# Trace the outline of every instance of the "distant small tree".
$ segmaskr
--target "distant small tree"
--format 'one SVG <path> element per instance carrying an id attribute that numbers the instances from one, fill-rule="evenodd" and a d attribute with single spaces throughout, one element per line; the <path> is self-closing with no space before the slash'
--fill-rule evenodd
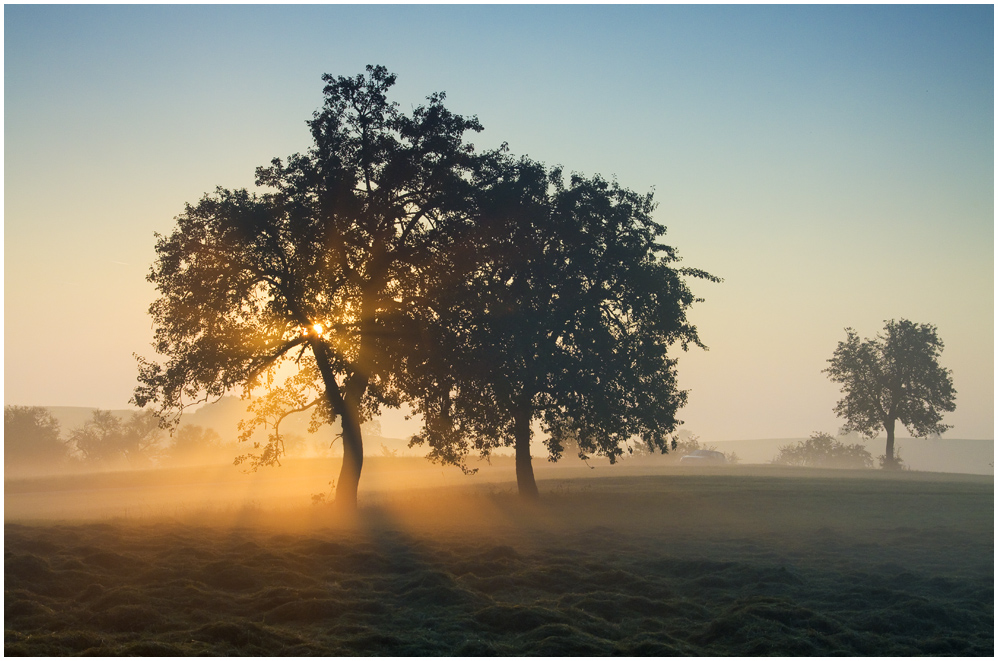
<path id="1" fill-rule="evenodd" d="M 120 419 L 109 411 L 95 410 L 90 419 L 81 426 L 71 431 L 69 435 L 69 441 L 75 448 L 84 462 L 91 463 L 101 462 L 119 458 L 122 444 L 122 427 Z"/>
<path id="2" fill-rule="evenodd" d="M 52 468 L 64 463 L 68 458 L 67 446 L 60 438 L 60 424 L 45 407 L 13 406 L 5 406 L 4 443 L 5 467 Z"/>
<path id="3" fill-rule="evenodd" d="M 896 422 L 900 421 L 913 436 L 921 438 L 933 434 L 941 434 L 951 426 L 940 423 L 943 413 L 955 411 L 955 392 L 950 371 L 937 364 L 944 343 L 938 338 L 935 326 L 901 319 L 887 321 L 883 332 L 872 339 L 861 340 L 852 328 L 846 328 L 847 339 L 839 343 L 825 371 L 831 380 L 842 385 L 843 397 L 833 410 L 847 421 L 843 428 L 846 432 L 855 431 L 869 438 L 875 438 L 881 428 L 886 429 L 887 437 L 884 468 L 891 469 L 899 468 L 894 447 Z"/>
<path id="4" fill-rule="evenodd" d="M 845 445 L 827 433 L 815 432 L 807 440 L 779 447 L 778 454 L 772 463 L 780 465 L 807 467 L 844 468 L 872 468 L 874 459 L 862 444 Z"/>
<path id="5" fill-rule="evenodd" d="M 84 461 L 89 463 L 110 464 L 126 461 L 129 465 L 138 466 L 150 464 L 162 438 L 163 432 L 155 415 L 150 411 L 134 413 L 124 422 L 110 411 L 98 410 L 93 411 L 92 419 L 70 433 L 69 440 L 79 453 Z"/>

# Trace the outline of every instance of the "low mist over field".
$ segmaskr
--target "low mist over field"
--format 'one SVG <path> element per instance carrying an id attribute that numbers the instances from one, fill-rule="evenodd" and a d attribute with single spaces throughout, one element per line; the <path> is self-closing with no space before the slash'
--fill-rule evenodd
<path id="1" fill-rule="evenodd" d="M 164 454 L 144 470 L 77 465 L 58 474 L 5 477 L 5 654 L 92 655 L 604 655 L 989 655 L 993 649 L 993 477 L 915 470 L 827 469 L 750 463 L 754 451 L 768 456 L 801 440 L 718 442 L 712 446 L 746 460 L 719 466 L 684 465 L 679 454 L 630 456 L 614 465 L 570 457 L 534 465 L 541 497 L 532 504 L 517 495 L 514 457 L 496 455 L 472 476 L 387 445 L 365 461 L 365 485 L 356 512 L 333 509 L 333 476 L 342 457 L 286 456 L 281 466 L 249 471 L 231 464 L 235 444 L 220 444 L 212 461 L 176 465 Z M 63 420 L 86 419 L 84 412 L 55 408 Z M 949 457 L 959 456 L 960 441 L 923 441 L 945 444 Z M 918 455 L 902 441 L 903 457 Z"/>
<path id="2" fill-rule="evenodd" d="M 515 484 L 492 474 L 457 485 L 419 459 L 373 459 L 369 466 L 370 489 L 353 517 L 308 502 L 328 467 L 299 464 L 251 478 L 241 492 L 232 476 L 185 470 L 7 481 L 5 499 L 5 650 L 6 654 L 419 655 L 831 655 L 991 655 L 993 648 L 993 479 L 929 474 L 763 468 L 630 470 L 618 477 L 582 477 L 589 468 L 546 468 L 537 472 L 544 498 L 532 508 L 515 496 Z M 496 473 L 509 473 L 509 462 L 496 462 Z"/>

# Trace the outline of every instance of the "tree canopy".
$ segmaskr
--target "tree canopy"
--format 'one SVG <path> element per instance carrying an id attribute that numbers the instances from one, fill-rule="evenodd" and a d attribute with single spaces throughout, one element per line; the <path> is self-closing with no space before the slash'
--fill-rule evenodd
<path id="1" fill-rule="evenodd" d="M 536 496 L 529 446 L 532 422 L 540 420 L 551 460 L 557 460 L 569 440 L 583 459 L 596 453 L 614 462 L 636 437 L 665 453 L 687 395 L 676 386 L 676 359 L 667 353 L 673 344 L 703 346 L 685 311 L 695 300 L 683 276 L 718 280 L 701 270 L 674 267 L 679 258 L 671 247 L 658 243 L 666 229 L 652 220 L 653 199 L 600 178 L 573 174 L 566 181 L 562 170 L 495 152 L 482 161 L 473 235 L 464 237 L 447 270 L 449 277 L 432 331 L 439 334 L 426 344 L 431 354 L 418 409 L 426 423 L 414 442 L 429 444 L 431 459 L 461 465 L 471 451 L 487 457 L 499 446 L 514 446 L 520 494 Z"/>
<path id="2" fill-rule="evenodd" d="M 875 438 L 882 427 L 887 434 L 884 468 L 897 468 L 894 445 L 896 421 L 900 422 L 915 438 L 944 433 L 950 426 L 941 423 L 943 413 L 955 411 L 955 394 L 951 371 L 940 366 L 937 359 L 944 348 L 935 326 L 901 319 L 886 321 L 884 330 L 874 338 L 861 340 L 852 328 L 846 328 L 847 338 L 839 343 L 825 371 L 832 381 L 841 384 L 843 396 L 834 409 L 835 413 L 845 419 L 844 431 L 855 431 L 869 438 Z"/>

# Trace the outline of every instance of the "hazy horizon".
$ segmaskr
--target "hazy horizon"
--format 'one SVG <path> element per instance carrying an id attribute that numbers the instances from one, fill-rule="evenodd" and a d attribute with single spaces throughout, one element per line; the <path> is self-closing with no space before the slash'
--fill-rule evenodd
<path id="1" fill-rule="evenodd" d="M 906 468 L 918 472 L 993 475 L 994 450 L 993 439 L 932 438 L 916 439 L 902 435 L 895 439 Z M 247 451 L 249 445 L 237 442 L 239 420 L 244 417 L 233 401 L 204 406 L 182 417 L 181 427 L 188 425 L 217 432 L 219 444 L 179 458 L 172 455 L 170 448 L 173 438 L 165 435 L 159 440 L 157 459 L 144 468 L 174 468 L 181 465 L 198 466 L 233 467 L 233 459 Z M 537 467 L 588 467 L 590 478 L 628 475 L 635 466 L 658 470 L 676 466 L 684 451 L 674 451 L 665 456 L 654 453 L 650 456 L 626 454 L 615 466 L 599 456 L 584 464 L 570 451 L 557 464 L 549 462 L 543 434 L 537 433 L 531 443 L 531 453 Z M 284 419 L 281 428 L 289 442 L 287 460 L 342 460 L 342 451 L 335 428 L 323 427 L 315 435 L 307 432 L 309 413 L 299 413 Z M 742 466 L 771 464 L 783 448 L 805 440 L 804 436 L 777 438 L 731 439 L 702 437 L 697 439 L 702 448 L 719 450 Z M 390 426 L 377 433 L 376 427 L 365 432 L 364 455 L 375 458 L 423 458 L 429 450 L 424 446 L 408 447 L 409 436 Z M 21 465 L 15 461 L 6 465 L 7 478 L 143 469 L 125 461 L 112 465 L 101 462 L 73 462 L 47 466 Z M 91 419 L 91 407 L 46 407 L 60 425 L 63 439 Z M 873 458 L 884 454 L 884 434 L 868 440 L 854 434 L 836 434 L 843 444 L 862 444 Z M 462 479 L 462 472 L 453 466 L 439 466 L 425 463 L 434 481 L 438 469 L 456 484 L 475 484 L 478 480 Z M 468 458 L 468 466 L 496 473 L 492 461 L 473 456 Z M 492 459 L 513 459 L 513 448 L 500 447 L 493 452 Z M 111 410 L 124 421 L 134 409 Z M 263 469 L 264 474 L 280 475 L 287 471 L 271 468 Z M 689 432 L 678 435 L 681 442 L 691 438 Z M 500 469 L 498 473 L 509 478 L 508 469 Z M 253 440 L 263 440 L 260 434 Z"/>
<path id="2" fill-rule="evenodd" d="M 822 373 L 847 325 L 870 338 L 892 317 L 934 324 L 946 346 L 939 363 L 953 371 L 957 409 L 942 420 L 953 427 L 945 438 L 994 439 L 994 141 L 993 6 L 688 7 L 684 6 L 11 6 L 5 7 L 5 404 L 126 409 L 138 374 L 132 353 L 150 356 L 152 287 L 144 279 L 154 258 L 154 232 L 171 232 L 174 217 L 217 186 L 253 188 L 254 168 L 309 147 L 306 121 L 322 102 L 321 74 L 355 75 L 368 64 L 383 64 L 399 76 L 394 97 L 406 110 L 441 90 L 454 111 L 479 117 L 486 130 L 473 140 L 480 149 L 508 142 L 513 152 L 588 174 L 600 173 L 642 193 L 654 187 L 660 220 L 684 262 L 725 279 L 723 283 L 691 282 L 694 292 L 706 299 L 689 313 L 709 351 L 679 352 L 679 386 L 690 391 L 682 428 L 707 439 L 802 438 L 817 430 L 834 433 L 843 422 L 831 412 L 840 392 Z M 401 437 L 416 430 L 400 411 L 382 416 L 384 435 Z M 419 32 L 430 47 L 412 49 L 412 33 Z"/>
<path id="3" fill-rule="evenodd" d="M 414 428 L 415 423 L 406 420 L 394 410 L 378 418 L 378 422 L 382 424 L 382 434 L 375 438 L 406 439 L 412 434 L 406 430 Z M 699 434 L 681 427 L 680 431 L 696 436 L 705 442 L 714 442 L 727 443 L 736 442 L 801 440 L 811 433 L 795 436 L 780 437 L 776 436 L 741 437 L 735 438 L 704 438 Z M 82 411 L 109 410 L 115 413 L 138 412 L 143 410 L 133 406 L 111 409 L 89 406 L 67 406 L 36 404 L 6 404 L 17 406 L 39 406 L 50 410 L 57 409 L 78 409 Z M 188 424 L 204 426 L 196 416 L 197 412 L 214 403 L 210 402 L 191 407 L 182 417 L 179 424 L 181 426 Z M 873 439 L 866 439 L 854 434 L 841 434 L 839 430 L 824 430 L 835 436 L 843 438 L 857 436 L 862 442 L 875 444 L 883 441 L 885 435 L 882 430 Z M 979 438 L 956 437 L 950 431 L 938 438 L 929 438 L 917 440 L 969 440 L 994 441 L 993 435 Z M 903 432 L 897 436 L 897 441 L 916 440 L 913 436 L 906 436 Z M 542 449 L 541 439 L 535 436 L 531 445 Z M 69 431 L 69 427 L 63 425 L 62 432 Z M 304 419 L 309 414 L 296 414 Z M 80 415 L 81 421 L 90 414 Z M 512 448 L 504 448 L 499 451 L 507 450 L 512 452 Z M 60 415 L 54 415 L 58 419 Z"/>

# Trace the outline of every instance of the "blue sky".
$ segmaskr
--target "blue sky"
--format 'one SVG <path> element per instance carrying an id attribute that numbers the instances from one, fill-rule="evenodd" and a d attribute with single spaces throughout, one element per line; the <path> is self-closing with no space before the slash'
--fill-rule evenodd
<path id="1" fill-rule="evenodd" d="M 5 6 L 5 403 L 124 407 L 136 380 L 133 353 L 149 354 L 151 288 L 143 279 L 153 259 L 153 232 L 169 232 L 173 217 L 214 186 L 251 187 L 254 167 L 310 146 L 304 122 L 321 103 L 321 74 L 352 75 L 377 62 L 399 75 L 393 98 L 405 108 L 442 89 L 456 112 L 478 115 L 486 129 L 474 142 L 485 148 L 507 141 L 512 151 L 572 170 L 608 175 L 639 191 L 655 188 L 659 219 L 686 262 L 724 278 L 725 283 L 696 285 L 706 300 L 691 312 L 710 351 L 681 356 L 680 385 L 691 389 L 685 427 L 709 440 L 804 436 L 815 430 L 834 431 L 837 391 L 821 372 L 847 325 L 874 335 L 886 319 L 902 317 L 938 325 L 958 393 L 952 437 L 993 438 L 994 421 L 994 46 L 992 6 L 101 6 Z"/>

